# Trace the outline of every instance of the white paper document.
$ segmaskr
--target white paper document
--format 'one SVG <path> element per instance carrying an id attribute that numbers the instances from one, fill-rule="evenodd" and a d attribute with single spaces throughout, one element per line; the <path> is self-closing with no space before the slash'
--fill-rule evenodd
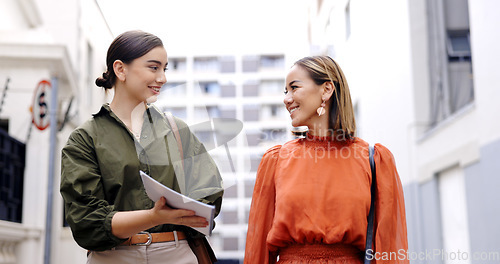
<path id="1" fill-rule="evenodd" d="M 207 227 L 200 228 L 192 227 L 194 229 L 206 235 L 206 236 L 210 236 L 212 231 L 215 210 L 215 206 L 206 204 L 195 200 L 177 192 L 171 189 L 160 183 L 142 171 L 139 172 L 141 176 L 147 195 L 155 202 L 159 200 L 162 196 L 166 198 L 168 206 L 178 209 L 185 209 L 194 211 L 196 215 L 206 218 L 209 224 Z"/>

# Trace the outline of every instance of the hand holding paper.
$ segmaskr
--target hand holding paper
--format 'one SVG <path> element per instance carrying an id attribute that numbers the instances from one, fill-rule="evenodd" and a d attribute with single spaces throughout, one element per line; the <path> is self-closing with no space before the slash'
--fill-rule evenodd
<path id="1" fill-rule="evenodd" d="M 203 217 L 208 221 L 209 225 L 205 227 L 191 227 L 194 229 L 210 237 L 213 226 L 213 222 L 215 210 L 215 206 L 202 203 L 192 199 L 173 190 L 165 186 L 152 178 L 148 175 L 141 171 L 140 173 L 146 192 L 151 199 L 156 202 L 162 198 L 160 197 L 165 197 L 168 206 L 178 209 L 185 209 L 189 210 L 194 211 L 197 216 Z"/>
<path id="2" fill-rule="evenodd" d="M 152 222 L 156 225 L 165 224 L 165 223 L 169 224 L 182 225 L 188 226 L 193 228 L 198 227 L 205 227 L 209 225 L 208 221 L 203 217 L 195 215 L 195 212 L 191 210 L 181 209 L 175 209 L 168 206 L 168 202 L 165 197 L 161 197 L 155 204 L 154 208 L 150 210 L 152 210 L 151 216 Z"/>

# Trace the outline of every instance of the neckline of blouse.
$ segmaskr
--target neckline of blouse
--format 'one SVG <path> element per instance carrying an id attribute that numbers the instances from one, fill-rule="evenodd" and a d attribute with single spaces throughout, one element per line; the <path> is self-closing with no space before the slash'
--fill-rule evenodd
<path id="1" fill-rule="evenodd" d="M 326 144 L 330 146 L 333 145 L 349 145 L 349 143 L 353 143 L 357 140 L 355 139 L 349 142 L 343 142 L 335 140 L 335 136 L 324 136 L 322 137 L 313 135 L 309 133 L 307 133 L 305 137 L 300 139 L 300 142 L 309 143 L 307 144 L 316 145 L 324 145 Z"/>
<path id="2" fill-rule="evenodd" d="M 306 137 L 303 139 L 308 141 L 323 142 L 335 142 L 335 140 L 334 136 L 316 136 L 309 133 L 307 133 Z"/>

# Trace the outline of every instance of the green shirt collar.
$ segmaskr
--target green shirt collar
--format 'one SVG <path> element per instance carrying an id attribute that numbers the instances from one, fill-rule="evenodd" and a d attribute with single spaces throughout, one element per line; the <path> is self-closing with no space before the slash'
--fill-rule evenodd
<path id="1" fill-rule="evenodd" d="M 153 142 L 155 138 L 160 138 L 168 135 L 171 131 L 170 127 L 166 123 L 164 115 L 155 105 L 149 104 L 147 109 L 144 114 L 144 118 L 143 129 L 142 129 L 140 142 L 143 147 L 146 147 Z M 117 121 L 124 129 L 128 131 L 127 127 L 125 125 L 111 109 L 108 103 L 104 103 L 98 113 L 93 114 L 94 117 L 100 116 L 104 116 L 108 115 Z M 129 132 L 132 138 L 135 137 Z"/>

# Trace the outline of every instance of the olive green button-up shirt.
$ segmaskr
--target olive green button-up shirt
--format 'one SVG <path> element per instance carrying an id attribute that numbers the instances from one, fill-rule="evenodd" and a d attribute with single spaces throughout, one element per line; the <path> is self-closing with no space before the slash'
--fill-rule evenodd
<path id="1" fill-rule="evenodd" d="M 155 205 L 146 194 L 139 172 L 140 169 L 166 186 L 191 197 L 216 206 L 216 215 L 220 210 L 223 192 L 221 176 L 214 162 L 201 142 L 191 132 L 188 127 L 182 120 L 175 118 L 179 131 L 183 148 L 184 157 L 180 157 L 173 132 L 167 123 L 162 113 L 156 107 L 149 107 L 145 114 L 140 140 L 137 140 L 124 124 L 111 110 L 106 103 L 97 114 L 72 132 L 62 152 L 62 172 L 60 191 L 65 201 L 65 217 L 72 231 L 75 241 L 82 247 L 89 250 L 105 250 L 113 248 L 124 241 L 111 233 L 111 219 L 116 212 L 149 209 Z M 189 227 L 166 224 L 151 228 L 148 232 L 183 231 L 192 236 L 202 235 Z"/>

